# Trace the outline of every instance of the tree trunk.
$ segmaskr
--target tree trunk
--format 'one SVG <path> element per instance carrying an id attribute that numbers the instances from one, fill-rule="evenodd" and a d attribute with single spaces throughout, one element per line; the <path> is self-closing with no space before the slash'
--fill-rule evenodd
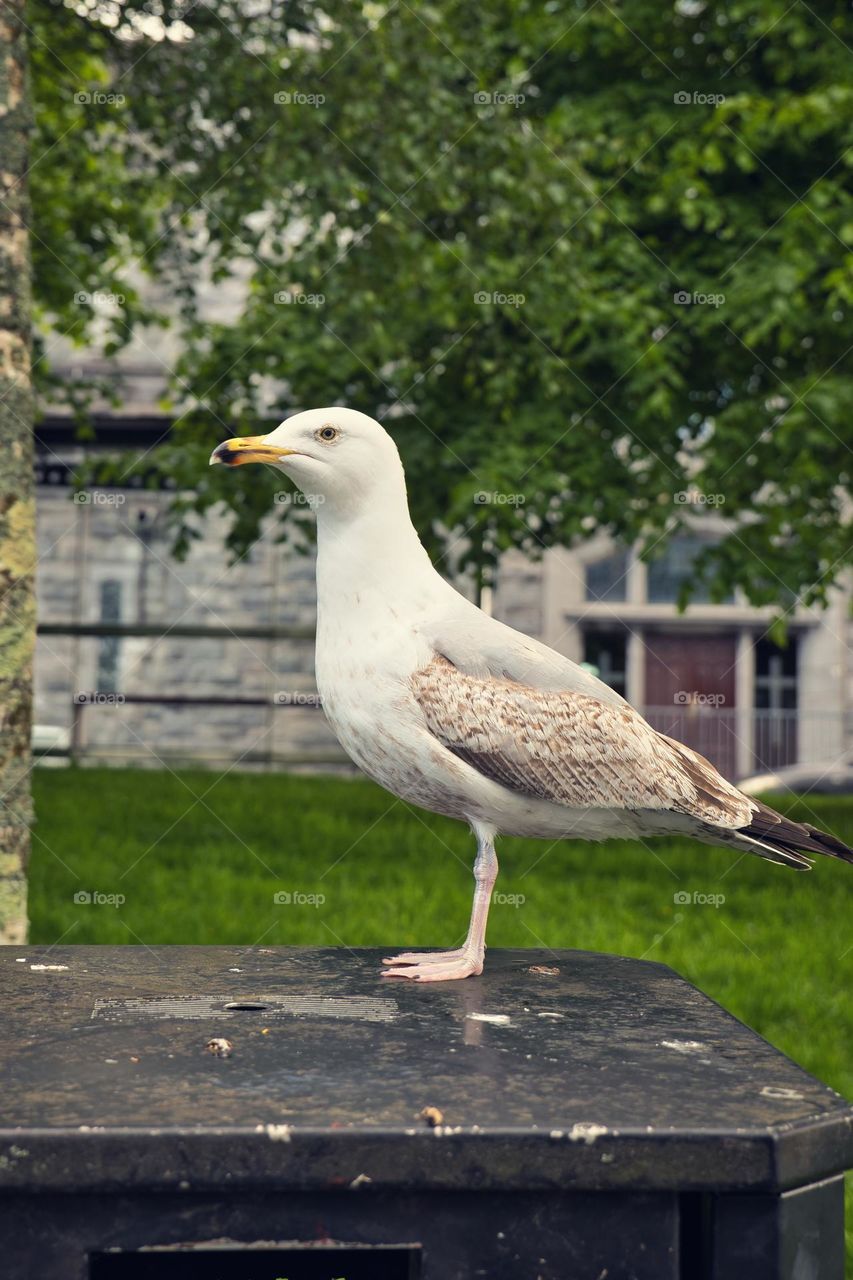
<path id="1" fill-rule="evenodd" d="M 0 8 L 0 293 L 0 942 L 15 944 L 27 939 L 26 869 L 29 850 L 32 693 L 32 667 L 35 637 L 35 512 L 33 474 L 33 407 L 30 348 L 31 280 L 28 239 L 27 158 L 31 120 L 27 88 L 27 54 L 23 0 L 7 0 Z"/>

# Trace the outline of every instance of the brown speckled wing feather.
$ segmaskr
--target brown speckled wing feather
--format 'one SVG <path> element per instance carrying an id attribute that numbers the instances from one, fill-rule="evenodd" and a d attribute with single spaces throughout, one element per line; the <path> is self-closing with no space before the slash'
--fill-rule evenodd
<path id="1" fill-rule="evenodd" d="M 414 695 L 431 733 L 448 749 L 486 776 L 515 791 L 576 808 L 673 811 L 728 828 L 748 823 L 755 806 L 701 757 L 653 730 L 638 713 L 628 706 L 607 705 L 588 695 L 561 691 L 545 691 L 503 679 L 480 679 L 466 675 L 439 655 L 411 678 Z"/>

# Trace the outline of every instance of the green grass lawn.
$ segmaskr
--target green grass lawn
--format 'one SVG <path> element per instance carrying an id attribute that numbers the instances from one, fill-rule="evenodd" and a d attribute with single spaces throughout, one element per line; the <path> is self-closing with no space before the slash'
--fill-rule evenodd
<path id="1" fill-rule="evenodd" d="M 37 816 L 31 877 L 31 936 L 33 943 L 189 943 L 456 946 L 466 931 L 472 886 L 473 839 L 463 825 L 412 809 L 365 780 L 186 771 L 178 773 L 104 769 L 41 769 L 35 775 Z M 821 858 L 810 875 L 688 841 L 560 843 L 505 838 L 497 845 L 502 869 L 496 890 L 509 898 L 491 908 L 489 945 L 564 947 L 614 952 L 667 963 L 836 1090 L 853 1097 L 853 1008 L 852 867 Z M 777 803 L 786 813 L 818 823 L 853 843 L 853 800 L 810 797 Z M 74 903 L 79 891 L 125 896 L 119 906 Z M 715 905 L 692 901 L 693 894 L 725 898 Z M 275 893 L 291 893 L 291 904 L 275 904 Z M 691 895 L 685 906 L 675 894 Z"/>

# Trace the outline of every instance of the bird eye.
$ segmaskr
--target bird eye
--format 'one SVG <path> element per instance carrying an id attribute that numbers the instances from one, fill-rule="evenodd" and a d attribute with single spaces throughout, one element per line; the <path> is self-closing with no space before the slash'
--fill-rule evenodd
<path id="1" fill-rule="evenodd" d="M 340 433 L 338 429 L 332 425 L 325 425 L 318 430 L 315 434 L 317 439 L 326 442 L 330 442 L 336 439 Z"/>

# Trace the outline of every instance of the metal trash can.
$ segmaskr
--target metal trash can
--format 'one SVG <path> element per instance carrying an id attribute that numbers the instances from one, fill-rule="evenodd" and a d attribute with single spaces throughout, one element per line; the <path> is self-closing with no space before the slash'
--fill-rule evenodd
<path id="1" fill-rule="evenodd" d="M 853 1108 L 668 968 L 654 963 L 581 952 L 490 951 L 484 976 L 462 982 L 422 986 L 378 981 L 382 952 L 372 950 L 205 947 L 0 948 L 4 1026 L 0 1104 L 0 1269 L 5 1280 L 452 1280 L 843 1280 L 842 1171 L 853 1163 Z"/>

